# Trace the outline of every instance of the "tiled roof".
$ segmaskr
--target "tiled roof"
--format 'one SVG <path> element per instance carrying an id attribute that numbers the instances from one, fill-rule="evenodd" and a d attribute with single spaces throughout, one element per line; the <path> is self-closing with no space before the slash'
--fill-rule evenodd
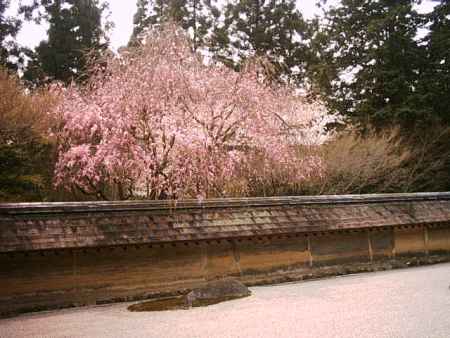
<path id="1" fill-rule="evenodd" d="M 422 193 L 413 194 L 354 195 L 336 196 L 229 199 L 170 201 L 83 202 L 69 203 L 34 203 L 0 204 L 0 252 L 4 252 L 87 247 L 203 240 L 304 233 L 334 230 L 450 222 L 450 193 Z"/>

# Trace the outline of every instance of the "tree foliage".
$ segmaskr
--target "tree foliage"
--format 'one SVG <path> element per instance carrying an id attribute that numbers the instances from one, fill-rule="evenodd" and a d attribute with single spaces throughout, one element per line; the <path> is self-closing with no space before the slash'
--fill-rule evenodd
<path id="1" fill-rule="evenodd" d="M 420 102 L 436 120 L 450 126 L 450 2 L 447 0 L 441 0 L 436 6 L 434 10 L 425 17 L 425 21 L 429 29 L 429 33 L 424 39 L 425 57 L 424 68 L 420 83 L 420 90 L 422 94 L 422 102 Z"/>
<path id="2" fill-rule="evenodd" d="M 190 33 L 193 44 L 193 48 L 196 49 L 200 46 L 205 44 L 205 40 L 209 30 L 212 25 L 213 16 L 212 11 L 217 10 L 215 6 L 216 0 L 137 0 L 137 10 L 134 16 L 133 22 L 134 26 L 133 33 L 130 40 L 131 45 L 135 44 L 140 34 L 149 28 L 163 24 L 170 21 L 178 25 Z"/>
<path id="3" fill-rule="evenodd" d="M 298 85 L 303 81 L 306 64 L 310 57 L 306 41 L 309 36 L 308 26 L 301 14 L 296 7 L 294 0 L 238 0 L 228 2 L 224 8 L 221 20 L 223 23 L 214 27 L 210 49 L 217 58 L 225 63 L 238 68 L 250 57 L 266 57 L 275 67 L 274 75 L 279 79 L 284 77 L 285 80 L 290 80 Z"/>
<path id="4" fill-rule="evenodd" d="M 19 19 L 11 17 L 6 15 L 6 11 L 7 11 L 10 5 L 10 0 L 0 0 L 0 66 L 6 67 L 13 70 L 17 70 L 18 66 L 23 63 L 22 49 L 15 40 L 16 36 L 19 31 L 21 27 L 21 22 Z"/>
<path id="5" fill-rule="evenodd" d="M 24 54 L 30 58 L 23 77 L 38 86 L 56 80 L 65 84 L 53 86 L 57 104 L 54 112 L 62 124 L 54 125 L 59 144 L 55 179 L 58 186 L 104 199 L 151 198 L 296 194 L 304 192 L 329 193 L 431 190 L 449 189 L 450 159 L 448 149 L 450 114 L 450 1 L 436 0 L 432 13 L 421 14 L 415 10 L 419 0 L 343 0 L 325 10 L 324 17 L 305 21 L 292 0 L 138 0 L 130 46 L 118 55 L 102 55 L 108 44 L 103 20 L 107 2 L 99 0 L 32 0 L 30 5 L 19 7 L 26 20 L 49 22 L 48 36 L 34 51 L 26 50 L 14 41 L 22 21 L 7 15 L 10 0 L 0 0 L 0 64 L 14 71 L 24 69 Z M 44 106 L 51 101 L 43 91 L 29 92 L 13 77 L 2 70 L 0 74 L 1 97 L 0 108 L 0 199 L 42 198 L 52 167 L 48 138 L 42 130 Z M 325 102 L 328 111 L 343 117 L 351 132 L 319 146 L 324 121 L 337 121 L 333 118 L 325 119 L 325 107 L 295 94 L 299 87 Z M 177 24 L 185 31 L 167 28 L 166 21 Z M 207 55 L 208 65 L 194 51 Z M 393 136 L 392 128 L 401 132 Z"/>
<path id="6" fill-rule="evenodd" d="M 395 127 L 381 131 L 369 130 L 363 135 L 356 130 L 348 130 L 337 133 L 318 148 L 318 153 L 323 161 L 323 172 L 301 183 L 297 193 L 304 194 L 353 194 L 437 191 L 447 190 L 450 186 L 450 174 L 449 170 L 450 150 L 448 146 L 450 139 L 450 128 L 436 128 L 425 135 L 418 133 L 407 136 L 399 128 Z"/>
<path id="7" fill-rule="evenodd" d="M 53 104 L 53 100 L 44 90 L 32 94 L 26 93 L 25 89 L 20 83 L 16 76 L 11 75 L 4 69 L 0 69 L 0 92 L 2 96 L 0 104 L 0 201 L 25 201 L 45 199 L 51 184 L 52 160 L 52 147 L 47 135 L 47 125 L 46 110 Z"/>
<path id="8" fill-rule="evenodd" d="M 302 97 L 295 95 L 292 88 L 277 85 L 267 86 L 256 66 L 249 64 L 238 73 L 227 67 L 213 64 L 205 65 L 199 55 L 194 53 L 184 34 L 179 30 L 169 27 L 162 30 L 153 30 L 141 46 L 123 54 L 118 58 L 107 58 L 106 68 L 101 68 L 87 86 L 61 88 L 62 99 L 55 112 L 64 122 L 64 126 L 56 132 L 61 141 L 56 169 L 56 183 L 67 188 L 76 188 L 103 199 L 117 198 L 122 199 L 141 197 L 149 199 L 232 195 L 235 190 L 245 195 L 250 180 L 264 180 L 281 176 L 289 176 L 292 182 L 304 179 L 314 171 L 320 170 L 320 160 L 314 156 L 296 156 L 298 145 L 311 145 L 317 142 L 322 130 L 318 122 L 325 114 L 323 107 L 316 103 L 309 103 Z"/>
<path id="9" fill-rule="evenodd" d="M 86 79 L 86 71 L 90 58 L 95 58 L 106 48 L 108 42 L 102 22 L 102 13 L 107 9 L 107 4 L 98 0 L 36 0 L 31 6 L 22 6 L 21 10 L 29 20 L 34 17 L 37 21 L 47 20 L 49 24 L 48 35 L 47 39 L 42 41 L 29 56 L 31 60 L 25 74 L 25 79 L 38 84 L 54 80 L 58 80 L 68 83 L 73 80 L 82 81 Z"/>
<path id="10" fill-rule="evenodd" d="M 327 98 L 329 109 L 342 113 L 353 123 L 362 126 L 372 125 L 380 127 L 396 124 L 408 125 L 417 121 L 426 119 L 420 106 L 416 104 L 417 89 L 422 70 L 423 52 L 416 39 L 421 22 L 420 17 L 413 7 L 415 1 L 407 0 L 398 1 L 382 0 L 373 1 L 361 0 L 344 0 L 336 7 L 331 7 L 326 13 L 321 31 L 316 34 L 315 48 L 321 62 L 312 67 L 313 76 L 318 84 L 323 97 Z"/>
<path id="11" fill-rule="evenodd" d="M 304 80 L 306 63 L 310 57 L 306 42 L 310 34 L 307 23 L 303 19 L 301 13 L 296 9 L 294 0 L 244 0 L 223 2 L 215 0 L 182 0 L 160 1 L 137 0 L 137 11 L 134 18 L 134 30 L 130 42 L 135 41 L 137 36 L 147 27 L 158 25 L 169 20 L 179 25 L 190 34 L 194 50 L 201 48 L 206 51 L 215 59 L 238 70 L 251 57 L 263 57 L 269 60 L 273 67 L 269 70 L 276 79 L 294 82 L 298 84 Z"/>

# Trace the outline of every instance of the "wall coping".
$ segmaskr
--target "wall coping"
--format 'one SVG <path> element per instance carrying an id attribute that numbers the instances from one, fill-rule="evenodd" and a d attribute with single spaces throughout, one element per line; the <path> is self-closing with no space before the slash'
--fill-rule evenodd
<path id="1" fill-rule="evenodd" d="M 0 205 L 0 253 L 41 250 L 97 247 L 175 242 L 182 242 L 225 239 L 248 238 L 342 231 L 359 231 L 363 229 L 384 229 L 393 227 L 435 225 L 450 227 L 450 193 L 432 193 L 290 197 L 253 198 L 167 201 L 86 202 L 54 203 L 24 203 Z"/>
<path id="2" fill-rule="evenodd" d="M 428 193 L 406 193 L 384 194 L 342 195 L 304 196 L 276 197 L 244 198 L 231 198 L 196 200 L 191 199 L 183 200 L 173 200 L 151 201 L 144 200 L 122 201 L 58 202 L 14 203 L 0 203 L 0 214 L 9 215 L 42 214 L 53 213 L 51 214 L 68 213 L 82 213 L 134 211 L 157 210 L 209 209 L 220 208 L 244 208 L 253 207 L 276 206 L 280 205 L 287 206 L 313 205 L 328 204 L 332 205 L 341 204 L 353 204 L 368 203 L 401 202 L 427 201 L 440 200 L 450 200 L 450 192 L 430 192 Z"/>

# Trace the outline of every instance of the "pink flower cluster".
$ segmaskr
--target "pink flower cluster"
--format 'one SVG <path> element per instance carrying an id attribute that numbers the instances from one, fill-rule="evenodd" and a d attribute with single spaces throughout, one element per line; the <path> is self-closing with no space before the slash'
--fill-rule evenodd
<path id="1" fill-rule="evenodd" d="M 73 85 L 66 88 L 56 87 L 62 98 L 54 113 L 62 118 L 63 124 L 57 134 L 60 141 L 58 161 L 56 167 L 56 185 L 71 188 L 75 187 L 86 193 L 110 199 L 147 198 L 151 199 L 222 196 L 229 195 L 228 187 L 238 183 L 244 186 L 249 177 L 259 177 L 280 173 L 292 180 L 301 180 L 321 168 L 320 158 L 299 154 L 298 147 L 314 145 L 324 130 L 315 123 L 325 116 L 324 108 L 318 103 L 308 102 L 287 86 L 270 85 L 262 81 L 260 69 L 250 66 L 238 72 L 217 64 L 205 64 L 199 55 L 192 53 L 189 42 L 181 31 L 173 27 L 167 27 L 161 30 L 152 31 L 139 48 L 122 52 L 119 56 L 110 56 L 96 69 L 90 82 L 81 88 Z"/>

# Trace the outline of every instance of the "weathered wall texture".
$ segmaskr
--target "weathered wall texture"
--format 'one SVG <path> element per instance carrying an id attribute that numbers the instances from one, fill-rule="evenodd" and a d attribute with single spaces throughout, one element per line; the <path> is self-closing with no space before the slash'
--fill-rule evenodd
<path id="1" fill-rule="evenodd" d="M 162 202 L 17 204 L 0 204 L 0 314 L 50 308 L 144 298 L 183 292 L 206 280 L 233 275 L 250 285 L 310 278 L 359 271 L 367 271 L 414 264 L 442 261 L 450 259 L 450 193 L 430 194 L 345 196 L 304 198 L 298 197 L 284 198 L 211 200 L 201 203 L 194 201 Z"/>

